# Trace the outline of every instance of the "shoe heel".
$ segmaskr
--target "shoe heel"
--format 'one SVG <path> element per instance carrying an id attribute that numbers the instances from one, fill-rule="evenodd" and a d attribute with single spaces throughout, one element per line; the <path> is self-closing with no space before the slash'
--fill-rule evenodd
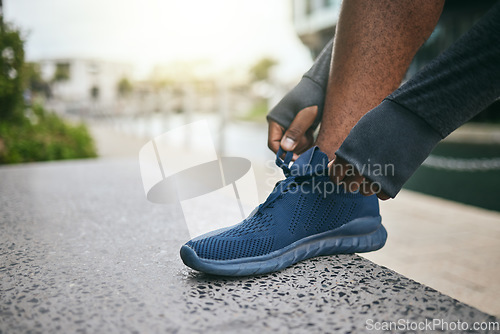
<path id="1" fill-rule="evenodd" d="M 319 250 L 318 255 L 347 254 L 368 252 L 378 250 L 384 246 L 387 238 L 387 231 L 381 223 L 381 216 L 376 217 L 361 218 L 348 223 L 333 232 L 328 236 L 323 238 L 318 245 Z"/>
<path id="2" fill-rule="evenodd" d="M 350 236 L 344 237 L 340 239 L 339 252 L 344 253 L 361 253 L 374 251 L 379 249 L 383 247 L 387 239 L 387 232 L 384 226 L 381 223 L 376 230 L 368 234 L 354 236 Z"/>

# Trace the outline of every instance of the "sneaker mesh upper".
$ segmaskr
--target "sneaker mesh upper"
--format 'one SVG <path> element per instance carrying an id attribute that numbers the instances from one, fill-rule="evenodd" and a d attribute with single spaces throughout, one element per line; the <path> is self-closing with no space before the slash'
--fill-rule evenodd
<path id="1" fill-rule="evenodd" d="M 378 201 L 375 196 L 366 197 L 358 193 L 349 193 L 336 186 L 329 180 L 328 176 L 312 174 L 308 177 L 295 178 L 290 177 L 278 184 L 273 192 L 255 214 L 229 229 L 225 229 L 207 236 L 194 239 L 187 243 L 197 254 L 201 258 L 215 260 L 230 260 L 264 255 L 287 246 L 303 238 L 335 229 L 356 218 L 368 216 L 378 216 Z M 302 163 L 302 166 L 326 166 L 328 159 L 322 152 L 312 152 L 312 156 L 308 157 L 303 153 L 304 159 L 311 159 Z M 301 166 L 300 157 L 294 165 L 296 169 Z M 313 187 L 315 181 L 319 187 Z"/>
<path id="2" fill-rule="evenodd" d="M 289 191 L 278 196 L 274 203 L 257 211 L 257 213 L 230 229 L 214 235 L 188 242 L 189 246 L 193 248 L 199 257 L 214 260 L 226 260 L 263 255 L 280 248 L 291 239 L 295 241 L 309 235 L 320 233 L 337 228 L 354 218 L 359 201 L 363 201 L 363 196 L 344 193 L 332 195 L 326 195 L 310 191 L 302 192 L 295 192 Z M 275 238 L 274 235 L 281 235 L 285 238 Z"/>

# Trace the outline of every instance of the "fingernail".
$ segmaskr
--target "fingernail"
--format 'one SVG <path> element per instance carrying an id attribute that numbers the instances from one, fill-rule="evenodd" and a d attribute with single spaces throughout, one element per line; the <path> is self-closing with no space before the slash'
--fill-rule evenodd
<path id="1" fill-rule="evenodd" d="M 292 139 L 286 136 L 284 142 L 282 146 L 286 151 L 292 151 L 294 147 L 295 143 L 296 142 Z"/>

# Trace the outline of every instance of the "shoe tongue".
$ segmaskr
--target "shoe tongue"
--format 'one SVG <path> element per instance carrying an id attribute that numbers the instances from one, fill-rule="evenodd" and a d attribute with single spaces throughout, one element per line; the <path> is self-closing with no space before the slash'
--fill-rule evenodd
<path id="1" fill-rule="evenodd" d="M 315 146 L 300 155 L 298 159 L 294 162 L 290 169 L 292 175 L 296 176 L 309 175 L 313 173 L 318 173 L 326 169 L 329 161 L 328 157 L 325 153 L 320 150 L 318 146 Z"/>

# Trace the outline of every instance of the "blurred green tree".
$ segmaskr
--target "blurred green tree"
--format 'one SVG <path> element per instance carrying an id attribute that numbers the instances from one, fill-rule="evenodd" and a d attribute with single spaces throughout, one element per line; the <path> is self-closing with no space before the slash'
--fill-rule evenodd
<path id="1" fill-rule="evenodd" d="M 48 98 L 50 95 L 50 84 L 43 79 L 41 73 L 40 66 L 38 63 L 30 62 L 26 62 L 23 71 L 23 86 L 27 89 L 29 89 L 32 93 L 37 94 L 41 94 Z"/>
<path id="2" fill-rule="evenodd" d="M 22 79 L 24 60 L 24 53 L 23 42 L 20 31 L 7 24 L 4 24 L 2 19 L 0 35 L 0 120 L 14 120 L 22 117 L 22 100 L 23 86 Z"/>
<path id="3" fill-rule="evenodd" d="M 68 63 L 57 63 L 53 78 L 52 80 L 55 82 L 66 81 L 70 79 L 70 64 Z"/>
<path id="4" fill-rule="evenodd" d="M 118 95 L 122 97 L 128 96 L 132 91 L 133 89 L 133 87 L 130 81 L 125 77 L 124 77 L 118 81 L 117 86 Z"/>
<path id="5" fill-rule="evenodd" d="M 242 118 L 249 121 L 263 121 L 269 109 L 269 93 L 271 89 L 270 77 L 272 68 L 278 64 L 276 60 L 269 57 L 264 57 L 257 61 L 249 70 L 254 87 L 257 87 L 252 106 Z"/>
<path id="6" fill-rule="evenodd" d="M 250 73 L 254 81 L 267 81 L 269 78 L 271 69 L 277 64 L 277 61 L 271 58 L 265 57 L 255 63 L 250 69 Z"/>

